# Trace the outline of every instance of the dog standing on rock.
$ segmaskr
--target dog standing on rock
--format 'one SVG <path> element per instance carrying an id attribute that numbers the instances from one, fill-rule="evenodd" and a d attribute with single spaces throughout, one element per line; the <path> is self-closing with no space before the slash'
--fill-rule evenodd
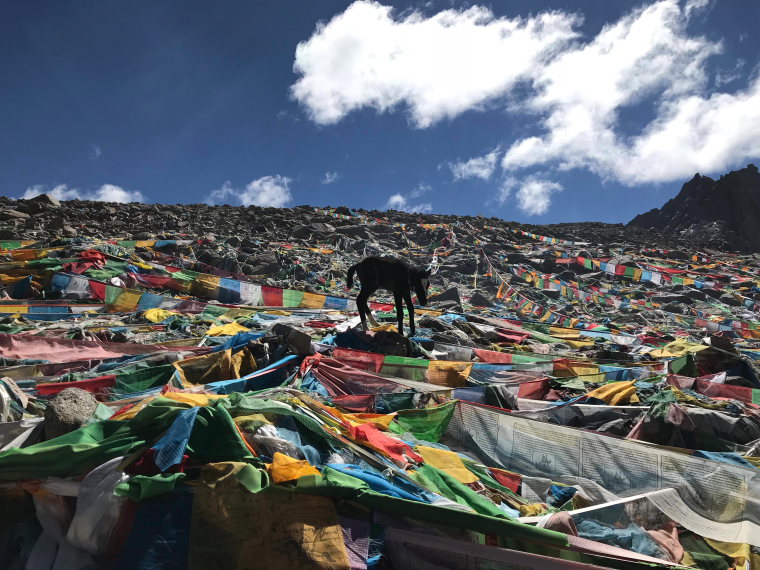
<path id="1" fill-rule="evenodd" d="M 412 290 L 416 293 L 418 301 L 423 307 L 427 302 L 427 290 L 429 286 L 430 269 L 421 269 L 412 267 L 403 261 L 395 258 L 370 256 L 350 267 L 347 273 L 347 287 L 352 289 L 354 276 L 356 272 L 361 283 L 361 288 L 356 300 L 358 310 L 361 320 L 363 330 L 367 331 L 367 318 L 373 326 L 379 326 L 372 315 L 367 302 L 368 298 L 379 289 L 383 289 L 393 293 L 398 321 L 398 332 L 403 335 L 403 305 L 405 301 L 409 315 L 410 336 L 415 335 L 414 306 L 412 300 Z"/>

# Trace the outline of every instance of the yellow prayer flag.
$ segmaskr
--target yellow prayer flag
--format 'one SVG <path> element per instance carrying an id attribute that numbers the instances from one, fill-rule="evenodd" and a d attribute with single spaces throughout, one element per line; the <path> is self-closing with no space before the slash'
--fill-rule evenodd
<path id="1" fill-rule="evenodd" d="M 429 364 L 427 375 L 427 382 L 438 385 L 452 387 L 462 387 L 466 385 L 469 376 L 472 369 L 473 363 L 467 362 L 432 360 Z"/>
<path id="2" fill-rule="evenodd" d="M 639 399 L 636 394 L 635 381 L 620 381 L 606 384 L 587 393 L 587 396 L 599 399 L 610 405 L 619 405 L 629 403 L 638 403 Z"/>
<path id="3" fill-rule="evenodd" d="M 232 336 L 238 333 L 245 332 L 249 332 L 249 329 L 240 325 L 236 322 L 232 322 L 224 325 L 219 325 L 210 327 L 206 333 L 207 336 Z"/>
<path id="4" fill-rule="evenodd" d="M 477 476 L 467 469 L 460 457 L 455 453 L 451 451 L 424 446 L 417 446 L 416 451 L 422 456 L 426 463 L 447 473 L 462 483 L 467 484 L 479 481 Z"/>
<path id="5" fill-rule="evenodd" d="M 319 471 L 305 460 L 297 460 L 279 452 L 274 452 L 273 461 L 269 468 L 272 480 L 276 484 L 296 480 L 303 476 L 312 475 L 320 475 Z"/>

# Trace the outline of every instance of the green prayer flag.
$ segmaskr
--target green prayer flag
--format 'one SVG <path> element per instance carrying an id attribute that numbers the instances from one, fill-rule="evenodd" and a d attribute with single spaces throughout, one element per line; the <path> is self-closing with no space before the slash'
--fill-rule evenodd
<path id="1" fill-rule="evenodd" d="M 456 400 L 442 405 L 431 408 L 404 410 L 399 411 L 389 426 L 390 430 L 398 434 L 409 432 L 418 439 L 430 442 L 438 442 L 447 427 L 456 407 Z"/>
<path id="2" fill-rule="evenodd" d="M 162 473 L 157 475 L 151 476 L 138 475 L 132 476 L 129 480 L 119 484 L 114 491 L 116 495 L 128 498 L 134 501 L 139 501 L 153 497 L 162 494 L 173 491 L 177 483 L 181 481 L 186 477 L 186 473 Z"/>
<path id="3" fill-rule="evenodd" d="M 471 489 L 445 472 L 427 464 L 421 464 L 418 469 L 409 473 L 410 477 L 424 487 L 437 493 L 457 503 L 471 508 L 478 513 L 499 518 L 510 518 L 507 514 L 490 501 L 476 493 Z"/>

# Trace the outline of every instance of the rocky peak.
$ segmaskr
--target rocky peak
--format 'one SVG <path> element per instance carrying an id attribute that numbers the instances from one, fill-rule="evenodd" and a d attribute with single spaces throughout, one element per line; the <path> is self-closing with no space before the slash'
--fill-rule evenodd
<path id="1" fill-rule="evenodd" d="M 725 243 L 730 249 L 760 251 L 760 227 L 757 222 L 760 217 L 760 174 L 755 164 L 750 164 L 745 168 L 730 172 L 716 180 L 698 173 L 690 180 L 683 185 L 678 195 L 661 207 L 636 216 L 628 225 L 657 229 L 666 233 L 675 234 L 686 232 L 691 235 L 697 235 L 702 231 L 715 234 L 714 238 Z"/>

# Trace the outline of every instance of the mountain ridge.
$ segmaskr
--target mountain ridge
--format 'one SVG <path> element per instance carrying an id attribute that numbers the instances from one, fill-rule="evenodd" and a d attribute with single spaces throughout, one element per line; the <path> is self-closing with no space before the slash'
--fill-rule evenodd
<path id="1" fill-rule="evenodd" d="M 753 163 L 747 167 L 724 174 L 717 180 L 697 174 L 683 185 L 678 194 L 662 206 L 638 215 L 629 222 L 629 226 L 658 230 L 666 234 L 684 237 L 699 237 L 703 239 L 723 241 L 731 249 L 760 252 L 760 173 Z"/>

